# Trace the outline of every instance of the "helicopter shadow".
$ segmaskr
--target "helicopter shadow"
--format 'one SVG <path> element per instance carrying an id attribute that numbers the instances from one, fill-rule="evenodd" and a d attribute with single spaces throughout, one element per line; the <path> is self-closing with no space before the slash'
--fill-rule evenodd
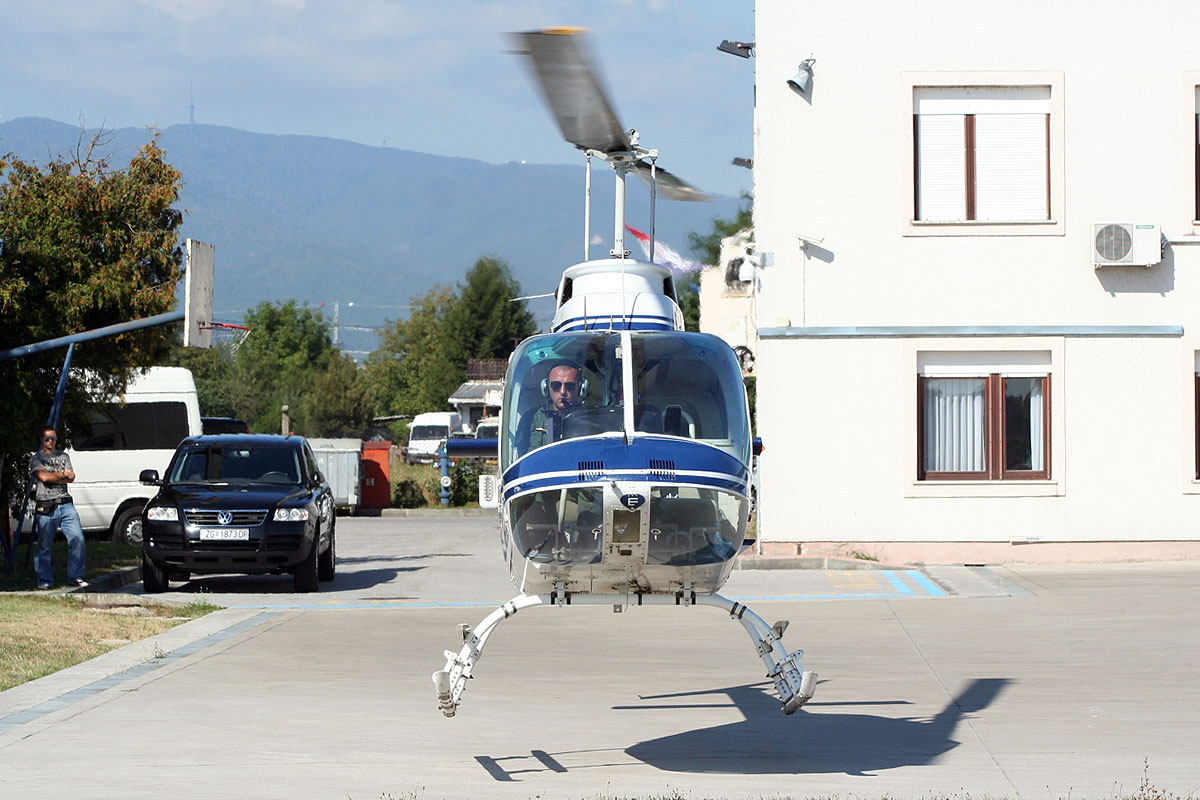
<path id="1" fill-rule="evenodd" d="M 720 690 L 644 697 L 648 700 L 719 694 L 726 694 L 744 717 L 742 721 L 680 733 L 638 743 L 626 749 L 626 754 L 660 770 L 697 773 L 764 774 L 842 773 L 861 776 L 897 767 L 928 765 L 960 744 L 953 736 L 960 721 L 988 707 L 1011 681 L 1003 678 L 975 678 L 934 717 L 887 717 L 867 714 L 815 712 L 814 706 L 846 706 L 841 703 L 810 703 L 788 718 L 779 713 L 779 701 L 766 691 L 765 684 L 737 686 Z M 689 707 L 636 705 L 617 708 L 637 709 Z M 885 704 L 903 703 L 907 701 L 890 701 Z"/>

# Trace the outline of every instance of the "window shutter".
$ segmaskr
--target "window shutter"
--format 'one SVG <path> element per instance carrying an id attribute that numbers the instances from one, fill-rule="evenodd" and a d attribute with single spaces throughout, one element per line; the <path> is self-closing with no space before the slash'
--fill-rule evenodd
<path id="1" fill-rule="evenodd" d="M 917 219 L 939 221 L 960 221 L 966 219 L 965 183 L 966 179 L 965 127 L 963 114 L 918 114 L 917 119 Z"/>
<path id="2" fill-rule="evenodd" d="M 975 117 L 976 201 L 976 218 L 980 220 L 1009 221 L 1044 220 L 1048 218 L 1047 133 L 1047 115 L 1036 113 L 1016 113 L 1012 114 L 980 114 Z"/>

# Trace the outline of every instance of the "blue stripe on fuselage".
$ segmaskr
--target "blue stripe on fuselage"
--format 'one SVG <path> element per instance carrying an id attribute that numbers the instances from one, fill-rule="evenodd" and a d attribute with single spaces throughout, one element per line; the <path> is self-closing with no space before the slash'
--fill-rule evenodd
<path id="1" fill-rule="evenodd" d="M 529 453 L 506 470 L 502 478 L 504 496 L 531 488 L 533 481 L 547 481 L 546 486 L 581 482 L 579 475 L 561 475 L 565 472 L 580 472 L 581 462 L 590 462 L 583 467 L 584 483 L 600 480 L 633 480 L 690 483 L 718 486 L 745 494 L 750 475 L 748 466 L 726 452 L 710 445 L 680 438 L 640 434 L 633 437 L 627 446 L 621 436 L 596 436 L 561 441 Z M 678 479 L 659 477 L 663 471 L 657 468 L 654 477 L 644 472 L 651 467 L 651 461 L 672 463 Z M 697 476 L 690 473 L 711 473 L 706 476 Z M 596 470 L 596 461 L 604 465 Z"/>
<path id="2" fill-rule="evenodd" d="M 630 330 L 669 331 L 674 330 L 673 320 L 663 316 L 637 316 L 606 315 L 590 317 L 577 317 L 564 320 L 554 328 L 553 333 L 576 331 Z"/>

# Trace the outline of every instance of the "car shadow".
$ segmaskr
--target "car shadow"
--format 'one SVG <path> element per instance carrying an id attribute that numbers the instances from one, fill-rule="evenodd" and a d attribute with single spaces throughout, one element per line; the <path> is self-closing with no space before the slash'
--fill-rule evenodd
<path id="1" fill-rule="evenodd" d="M 193 575 L 189 581 L 172 584 L 171 591 L 184 593 L 249 595 L 254 594 L 292 594 L 294 585 L 292 575 L 260 575 L 215 574 L 211 575 Z M 332 581 L 320 583 L 318 594 L 326 595 L 342 591 L 352 591 L 366 589 L 390 582 L 403 573 L 409 573 L 428 569 L 425 565 L 415 566 L 393 567 L 347 571 L 339 571 Z M 339 559 L 340 566 L 344 560 Z"/>
<path id="2" fill-rule="evenodd" d="M 780 713 L 779 703 L 767 685 L 745 685 L 707 692 L 647 697 L 643 700 L 679 698 L 700 695 L 725 694 L 742 713 L 743 721 L 703 728 L 641 742 L 626 749 L 625 753 L 659 770 L 710 773 L 752 774 L 773 773 L 840 773 L 862 775 L 898 767 L 930 764 L 960 744 L 953 736 L 960 721 L 988 707 L 1011 681 L 1003 678 L 982 678 L 974 680 L 932 717 L 890 717 L 867 714 L 828 712 L 824 709 L 858 704 L 811 702 L 789 718 Z M 687 708 L 683 705 L 650 706 L 638 704 L 624 709 Z M 906 701 L 863 702 L 873 706 Z"/>

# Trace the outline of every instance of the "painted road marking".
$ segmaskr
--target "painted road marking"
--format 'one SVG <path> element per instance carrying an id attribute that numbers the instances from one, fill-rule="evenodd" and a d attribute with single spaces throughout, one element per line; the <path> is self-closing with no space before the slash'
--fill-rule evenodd
<path id="1" fill-rule="evenodd" d="M 891 599 L 925 597 L 945 597 L 948 593 L 918 570 L 899 571 L 885 570 L 834 572 L 824 573 L 834 591 L 775 594 L 749 594 L 727 595 L 730 600 L 747 604 L 765 601 L 827 600 L 848 599 Z M 448 601 L 409 599 L 385 599 L 373 600 L 367 598 L 353 601 L 330 600 L 319 602 L 274 602 L 258 604 L 230 605 L 233 609 L 330 610 L 394 609 L 396 608 L 423 609 L 498 607 L 510 598 L 490 600 Z"/>

